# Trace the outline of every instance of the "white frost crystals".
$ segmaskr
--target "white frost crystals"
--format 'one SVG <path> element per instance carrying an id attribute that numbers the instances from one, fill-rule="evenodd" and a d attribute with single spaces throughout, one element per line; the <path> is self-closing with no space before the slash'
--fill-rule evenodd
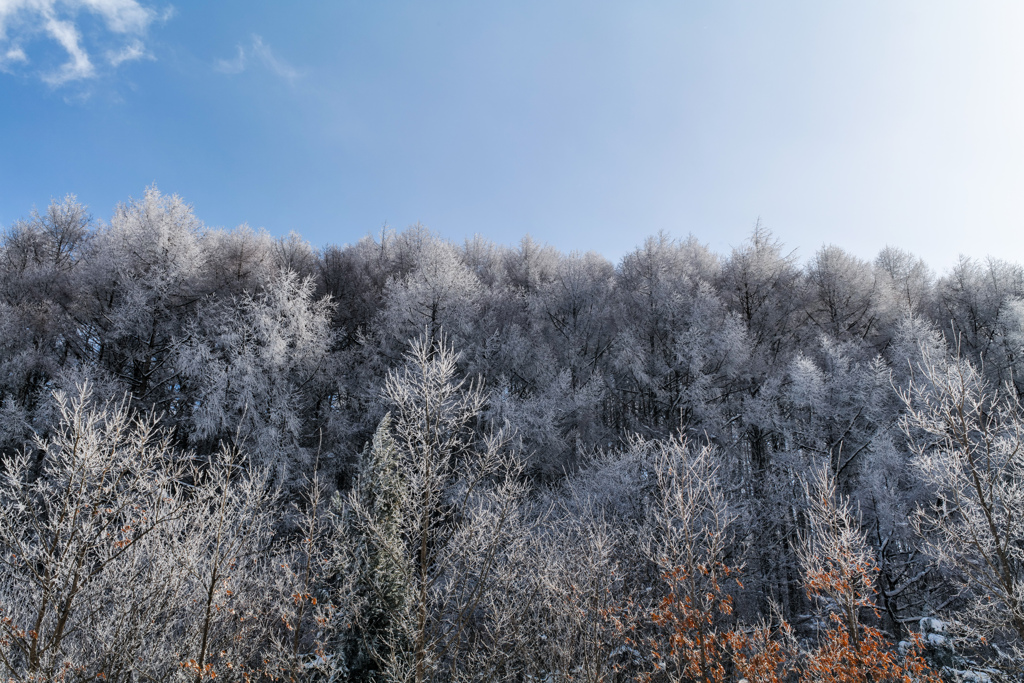
<path id="1" fill-rule="evenodd" d="M 5 677 L 32 674 L 52 679 L 85 661 L 130 662 L 148 637 L 150 619 L 162 618 L 180 584 L 174 557 L 166 552 L 187 513 L 188 503 L 179 481 L 189 475 L 187 461 L 170 462 L 167 446 L 150 420 L 131 418 L 126 405 L 93 407 L 86 387 L 74 401 L 60 394 L 56 399 L 63 427 L 47 442 L 38 444 L 41 460 L 32 449 L 5 461 L 0 497 L 0 633 L 6 644 L 0 651 L 0 669 Z M 146 642 L 147 653 L 161 650 Z"/>
<path id="2" fill-rule="evenodd" d="M 919 509 L 914 521 L 929 553 L 971 601 L 960 626 L 978 628 L 978 635 L 990 637 L 1005 630 L 1017 634 L 1016 648 L 1024 639 L 1024 529 L 1019 521 L 1024 517 L 1024 409 L 1012 391 L 995 392 L 970 362 L 959 358 L 926 356 L 921 364 L 922 376 L 912 381 L 903 397 L 907 408 L 902 427 L 911 438 L 917 468 L 936 493 L 932 503 Z"/>
<path id="3" fill-rule="evenodd" d="M 59 680 L 65 678 L 124 680 L 133 676 L 163 676 L 183 666 L 203 670 L 212 662 L 230 668 L 232 660 L 245 662 L 255 649 L 267 650 L 268 629 L 251 615 L 276 611 L 266 590 L 276 576 L 270 523 L 274 492 L 266 487 L 266 475 L 250 468 L 231 450 L 202 461 L 173 448 L 166 433 L 156 429 L 153 417 L 134 417 L 125 403 L 94 404 L 89 387 L 81 386 L 77 397 L 56 396 L 59 424 L 51 438 L 4 460 L 0 489 L 0 676 L 14 680 Z"/>

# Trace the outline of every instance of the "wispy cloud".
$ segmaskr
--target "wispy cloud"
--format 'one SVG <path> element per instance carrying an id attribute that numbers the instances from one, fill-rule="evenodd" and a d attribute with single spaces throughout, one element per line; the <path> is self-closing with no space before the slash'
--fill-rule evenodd
<path id="1" fill-rule="evenodd" d="M 28 63 L 28 59 L 26 54 L 22 48 L 18 46 L 9 46 L 1 57 L 0 55 L 0 68 L 1 70 L 5 64 Z"/>
<path id="2" fill-rule="evenodd" d="M 247 61 L 247 54 L 245 48 L 237 46 L 237 54 L 235 58 L 228 60 L 223 59 L 219 60 L 215 63 L 215 69 L 222 73 L 231 75 L 241 73 L 246 69 Z"/>
<path id="3" fill-rule="evenodd" d="M 157 12 L 150 8 L 143 7 L 135 0 L 77 0 L 83 6 L 104 17 L 110 30 L 119 33 L 143 33 L 157 16 Z"/>
<path id="4" fill-rule="evenodd" d="M 9 71 L 14 64 L 29 64 L 29 57 L 20 45 L 33 36 L 39 34 L 47 35 L 61 47 L 68 59 L 57 69 L 37 74 L 43 81 L 55 87 L 74 81 L 96 77 L 98 72 L 76 22 L 81 12 L 88 12 L 101 18 L 108 32 L 118 39 L 112 41 L 110 35 L 97 37 L 97 42 L 122 43 L 120 47 L 112 46 L 105 49 L 106 63 L 115 68 L 124 62 L 153 57 L 146 51 L 142 39 L 153 22 L 164 21 L 174 12 L 171 6 L 161 12 L 143 5 L 137 0 L 0 0 L 0 55 L 0 66 Z"/>
<path id="5" fill-rule="evenodd" d="M 111 66 L 116 67 L 125 62 L 141 59 L 155 59 L 151 54 L 147 52 L 141 40 L 135 39 L 118 51 L 110 50 L 106 52 L 107 59 Z"/>
<path id="6" fill-rule="evenodd" d="M 82 47 L 80 35 L 74 24 L 68 21 L 61 21 L 50 15 L 45 23 L 46 31 L 64 47 L 70 59 L 56 71 L 44 75 L 43 79 L 52 85 L 57 86 L 72 80 L 91 77 L 96 73 L 88 55 Z"/>
<path id="7" fill-rule="evenodd" d="M 0 73 L 14 74 L 15 70 L 27 63 L 28 59 L 26 53 L 19 47 L 13 45 L 0 53 Z"/>
<path id="8" fill-rule="evenodd" d="M 237 52 L 234 58 L 218 60 L 214 65 L 216 70 L 231 75 L 242 73 L 254 65 L 267 69 L 275 75 L 288 81 L 292 82 L 301 77 L 302 72 L 277 56 L 263 40 L 261 36 L 253 34 L 250 46 L 237 45 Z"/>

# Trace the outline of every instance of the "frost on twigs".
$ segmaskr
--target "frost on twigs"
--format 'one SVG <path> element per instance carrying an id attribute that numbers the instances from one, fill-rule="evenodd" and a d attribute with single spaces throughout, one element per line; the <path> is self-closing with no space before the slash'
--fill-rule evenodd
<path id="1" fill-rule="evenodd" d="M 924 646 L 916 634 L 904 653 L 894 649 L 885 634 L 868 620 L 878 620 L 876 578 L 878 567 L 861 530 L 860 522 L 847 501 L 837 493 L 835 479 L 829 470 L 823 468 L 815 472 L 806 487 L 810 528 L 802 538 L 798 551 L 804 573 L 804 585 L 809 601 L 816 606 L 822 619 L 813 645 L 803 655 L 801 679 L 810 683 L 843 683 L 869 680 L 938 683 L 940 679 L 920 655 Z"/>
<path id="2" fill-rule="evenodd" d="M 657 631 L 643 643 L 650 649 L 653 667 L 640 677 L 646 681 L 694 680 L 703 683 L 724 683 L 732 671 L 752 682 L 781 682 L 794 669 L 793 646 L 788 625 L 780 619 L 775 627 L 765 622 L 748 629 L 736 622 L 733 593 L 742 588 L 740 567 L 730 557 L 732 514 L 720 485 L 713 447 L 694 448 L 676 439 L 661 443 L 634 442 L 633 448 L 647 451 L 657 493 L 649 516 L 645 551 L 660 568 L 666 591 L 648 614 Z"/>
<path id="3" fill-rule="evenodd" d="M 912 520 L 929 554 L 959 590 L 966 607 L 952 619 L 951 628 L 973 634 L 978 647 L 987 642 L 1011 655 L 998 658 L 1003 662 L 1024 658 L 1024 505 L 1024 417 L 1021 403 L 1010 386 L 1004 392 L 993 388 L 971 363 L 958 357 L 930 354 L 923 357 L 917 376 L 903 395 L 907 410 L 901 426 L 909 437 L 917 470 L 931 488 L 934 497 L 919 509 Z"/>
<path id="4" fill-rule="evenodd" d="M 137 660 L 160 656 L 162 642 L 170 634 L 150 628 L 168 617 L 183 579 L 174 556 L 166 551 L 189 513 L 190 499 L 183 482 L 192 476 L 189 460 L 171 458 L 168 443 L 151 418 L 133 417 L 125 403 L 92 406 L 89 386 L 82 385 L 74 399 L 58 393 L 55 400 L 60 421 L 53 437 L 4 460 L 0 507 L 0 672 L 15 680 L 29 675 L 49 680 L 73 670 L 77 675 L 108 676 L 139 666 Z M 37 450 L 43 460 L 37 469 Z M 142 667 L 158 665 L 150 659 Z"/>
<path id="5" fill-rule="evenodd" d="M 456 379 L 456 355 L 442 334 L 435 340 L 427 334 L 412 342 L 404 367 L 389 374 L 383 393 L 393 412 L 380 423 L 371 446 L 364 451 L 360 475 L 342 514 L 354 541 L 350 569 L 354 574 L 355 616 L 346 653 L 356 667 L 383 680 L 451 680 L 479 675 L 500 652 L 501 644 L 480 642 L 478 630 L 483 623 L 500 624 L 502 614 L 501 568 L 521 543 L 522 466 L 504 430 L 479 433 L 477 422 L 487 400 L 481 386 Z"/>
<path id="6" fill-rule="evenodd" d="M 272 650 L 268 619 L 276 611 L 266 592 L 279 573 L 271 542 L 275 496 L 264 472 L 249 466 L 242 455 L 228 448 L 203 461 L 172 448 L 168 435 L 156 428 L 156 417 L 133 415 L 126 402 L 97 404 L 91 400 L 90 387 L 83 385 L 74 399 L 58 393 L 55 400 L 60 419 L 53 435 L 32 449 L 5 459 L 0 484 L 0 674 L 13 680 L 119 680 L 164 679 L 177 673 L 196 680 L 217 675 L 223 678 L 261 670 L 258 654 Z"/>

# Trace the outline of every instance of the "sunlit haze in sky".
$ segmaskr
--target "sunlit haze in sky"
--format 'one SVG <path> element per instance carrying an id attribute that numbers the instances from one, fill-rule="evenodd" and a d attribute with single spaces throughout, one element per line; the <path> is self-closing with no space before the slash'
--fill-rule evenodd
<path id="1" fill-rule="evenodd" d="M 147 0 L 0 0 L 0 228 L 70 192 L 107 220 L 117 202 L 140 196 L 149 184 L 187 199 L 206 225 L 231 228 L 244 222 L 282 236 L 294 229 L 315 245 L 351 243 L 386 224 L 400 229 L 417 221 L 455 241 L 477 234 L 510 245 L 528 233 L 565 251 L 593 249 L 616 261 L 650 234 L 693 235 L 723 254 L 746 239 L 758 218 L 803 259 L 830 243 L 870 260 L 886 244 L 913 251 L 941 273 L 961 255 L 1024 260 L 1024 3 L 911 1 L 785 2 L 338 2 L 296 3 L 229 1 L 164 4 Z"/>

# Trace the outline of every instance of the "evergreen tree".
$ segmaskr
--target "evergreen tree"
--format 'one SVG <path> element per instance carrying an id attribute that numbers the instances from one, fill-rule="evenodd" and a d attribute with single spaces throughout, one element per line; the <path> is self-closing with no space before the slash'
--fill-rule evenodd
<path id="1" fill-rule="evenodd" d="M 408 486 L 400 467 L 399 450 L 391 432 L 390 412 L 381 421 L 373 437 L 372 445 L 368 444 L 362 454 L 359 474 L 344 510 L 345 523 L 353 548 L 351 557 L 354 580 L 354 601 L 356 617 L 343 647 L 351 681 L 381 680 L 381 663 L 411 651 L 400 622 L 408 612 L 408 590 L 412 580 L 402 537 L 403 520 Z"/>

